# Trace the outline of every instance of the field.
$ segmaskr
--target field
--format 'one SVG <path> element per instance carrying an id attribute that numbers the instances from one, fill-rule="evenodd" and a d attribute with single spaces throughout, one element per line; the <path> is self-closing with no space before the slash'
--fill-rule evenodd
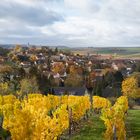
<path id="1" fill-rule="evenodd" d="M 104 47 L 100 48 L 94 48 L 90 47 L 88 48 L 81 48 L 77 49 L 79 48 L 72 49 L 72 52 L 75 54 L 87 55 L 88 53 L 92 55 L 94 54 L 95 56 L 95 54 L 102 55 L 112 55 L 116 57 L 116 58 L 118 57 L 125 58 L 129 57 L 130 58 L 139 58 L 140 56 L 140 47 L 132 47 L 134 48 L 130 47 L 115 47 L 117 48 L 113 47 L 105 48 L 107 47 L 102 48 Z"/>

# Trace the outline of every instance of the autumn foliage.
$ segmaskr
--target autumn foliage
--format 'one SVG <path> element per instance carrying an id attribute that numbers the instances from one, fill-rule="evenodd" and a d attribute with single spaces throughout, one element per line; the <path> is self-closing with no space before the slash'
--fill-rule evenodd
<path id="1" fill-rule="evenodd" d="M 137 78 L 136 78 L 132 76 L 133 77 L 129 77 L 125 79 L 122 83 L 122 92 L 124 96 L 127 96 L 133 98 L 139 98 L 140 96 L 140 88 L 138 86 L 138 82 Z"/>
<path id="2" fill-rule="evenodd" d="M 67 108 L 71 108 L 73 113 L 72 114 L 72 119 L 73 121 L 77 121 L 81 119 L 86 112 L 90 107 L 90 104 L 88 96 L 83 96 L 79 97 L 73 96 L 61 96 L 63 97 L 48 95 L 49 96 L 44 96 L 40 94 L 30 94 L 30 95 L 22 100 L 18 100 L 15 96 L 11 95 L 5 96 L 0 96 L 0 111 L 3 115 L 4 117 L 3 128 L 10 131 L 13 140 L 32 140 L 30 139 L 37 140 L 53 140 L 58 138 L 69 126 L 69 109 Z"/>

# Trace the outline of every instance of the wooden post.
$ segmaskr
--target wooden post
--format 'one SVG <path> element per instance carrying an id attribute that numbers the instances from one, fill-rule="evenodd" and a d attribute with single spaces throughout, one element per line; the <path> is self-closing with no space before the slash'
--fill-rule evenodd
<path id="1" fill-rule="evenodd" d="M 113 140 L 117 140 L 116 132 L 116 128 L 114 124 L 113 126 Z"/>
<path id="2" fill-rule="evenodd" d="M 71 136 L 72 130 L 72 109 L 70 108 L 68 109 L 69 113 L 69 136 Z"/>
<path id="3" fill-rule="evenodd" d="M 87 120 L 88 118 L 88 110 L 86 110 L 86 112 L 84 116 L 84 119 Z"/>
<path id="4" fill-rule="evenodd" d="M 91 87 L 90 92 L 90 116 L 94 115 L 93 114 L 93 89 Z"/>
<path id="5" fill-rule="evenodd" d="M 2 115 L 0 115 L 0 130 L 2 128 L 3 124 L 4 116 Z"/>

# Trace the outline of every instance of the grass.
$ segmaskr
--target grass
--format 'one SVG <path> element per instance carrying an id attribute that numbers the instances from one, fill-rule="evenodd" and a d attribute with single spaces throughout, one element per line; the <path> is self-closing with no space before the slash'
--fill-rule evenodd
<path id="1" fill-rule="evenodd" d="M 94 117 L 91 117 L 87 122 L 83 122 L 81 125 L 81 127 L 78 133 L 77 133 L 70 138 L 70 140 L 103 140 L 103 132 L 105 131 L 105 127 L 103 122 L 99 117 L 99 115 L 94 115 Z"/>
<path id="2" fill-rule="evenodd" d="M 105 127 L 103 122 L 99 117 L 99 115 L 94 114 L 94 116 L 88 119 L 90 120 L 86 121 L 83 121 L 80 125 L 79 131 L 78 129 L 77 132 L 76 132 L 71 136 L 70 140 L 102 140 L 104 139 L 103 134 L 105 131 Z M 127 140 L 140 140 L 140 110 L 136 109 L 138 110 L 130 110 L 128 111 L 128 115 L 126 121 Z"/>
<path id="3" fill-rule="evenodd" d="M 140 140 L 140 110 L 129 110 L 128 112 L 128 116 L 126 121 L 127 129 L 127 138 L 130 140 Z"/>

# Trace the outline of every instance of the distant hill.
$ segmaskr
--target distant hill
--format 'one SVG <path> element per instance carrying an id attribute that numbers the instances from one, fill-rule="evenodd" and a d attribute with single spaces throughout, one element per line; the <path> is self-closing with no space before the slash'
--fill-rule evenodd
<path id="1" fill-rule="evenodd" d="M 34 47 L 46 46 L 50 48 L 55 49 L 57 47 L 59 49 L 70 49 L 70 47 L 58 45 L 56 46 L 42 45 L 38 45 L 30 44 L 29 46 L 36 46 Z M 5 48 L 11 48 L 15 47 L 16 44 L 0 44 L 0 47 Z M 26 46 L 27 46 L 29 45 L 21 44 L 21 46 L 25 47 Z"/>
<path id="2" fill-rule="evenodd" d="M 59 49 L 71 49 L 71 48 L 67 46 L 63 46 L 60 45 L 56 46 L 47 46 L 53 49 L 57 47 Z"/>
<path id="3" fill-rule="evenodd" d="M 16 45 L 10 44 L 0 44 L 0 47 L 5 48 L 9 48 L 9 49 L 14 47 Z"/>

